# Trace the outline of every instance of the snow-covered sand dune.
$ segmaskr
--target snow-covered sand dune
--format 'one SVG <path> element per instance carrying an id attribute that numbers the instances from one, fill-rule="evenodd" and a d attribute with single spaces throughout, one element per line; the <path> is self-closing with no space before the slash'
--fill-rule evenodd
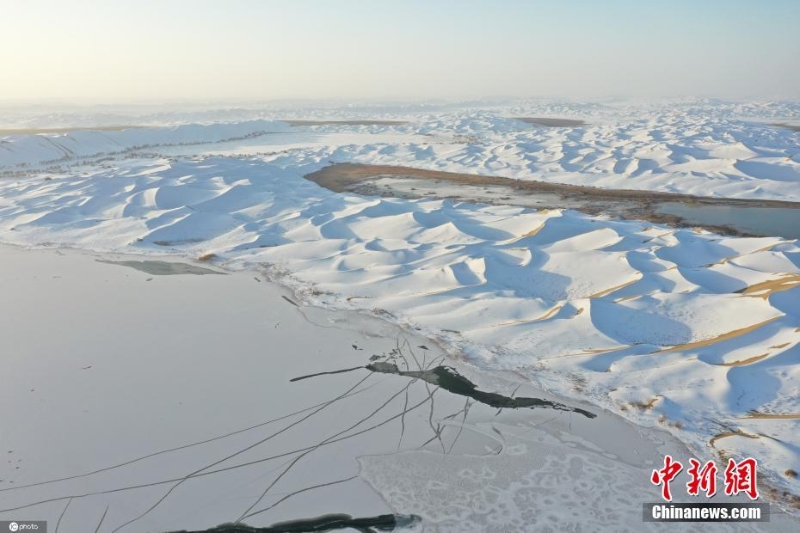
<path id="1" fill-rule="evenodd" d="M 195 145 L 253 138 L 267 134 L 288 130 L 290 126 L 284 122 L 264 121 L 253 121 L 244 123 L 201 125 L 193 124 L 155 128 L 131 128 L 118 131 L 108 131 L 84 129 L 56 134 L 12 134 L 0 136 L 0 166 L 7 169 L 20 166 L 43 165 L 80 160 L 87 158 L 96 158 L 139 150 L 144 150 L 157 147 Z"/>
<path id="2" fill-rule="evenodd" d="M 783 473 L 800 470 L 796 439 L 800 414 L 800 245 L 777 238 L 736 238 L 628 221 L 598 219 L 572 211 L 538 211 L 427 200 L 381 199 L 335 194 L 301 178 L 334 160 L 392 164 L 610 187 L 666 190 L 708 195 L 800 200 L 800 164 L 796 132 L 740 120 L 726 106 L 707 106 L 632 109 L 616 118 L 599 112 L 583 114 L 589 125 L 581 128 L 535 128 L 493 112 L 471 111 L 415 118 L 409 125 L 372 127 L 314 126 L 307 142 L 294 138 L 290 147 L 265 137 L 225 149 L 236 156 L 181 157 L 182 153 L 214 154 L 214 145 L 164 152 L 172 157 L 144 159 L 133 152 L 110 163 L 60 170 L 0 181 L 0 230 L 4 241 L 27 245 L 47 244 L 147 254 L 216 255 L 220 266 L 266 269 L 315 304 L 367 310 L 424 333 L 479 367 L 514 371 L 553 391 L 591 400 L 644 424 L 660 424 L 705 457 L 718 453 L 758 456 L 763 474 L 772 484 L 800 495 L 800 481 Z M 28 157 L 19 149 L 9 162 L 0 155 L 0 164 L 7 169 Z M 524 109 L 507 108 L 504 113 L 522 117 Z M 370 143 L 371 136 L 380 134 L 381 143 Z"/>
<path id="3" fill-rule="evenodd" d="M 400 109 L 376 110 L 373 119 L 406 119 L 408 124 L 363 126 L 340 124 L 306 127 L 307 131 L 328 136 L 326 145 L 316 149 L 317 157 L 344 161 L 415 166 L 429 169 L 488 174 L 526 180 L 530 179 L 611 188 L 655 190 L 710 196 L 794 200 L 800 200 L 797 185 L 800 181 L 800 133 L 768 123 L 797 121 L 800 114 L 795 104 L 766 105 L 761 107 L 689 103 L 662 106 L 507 105 L 491 111 L 474 109 L 432 115 Z M 18 165 L 46 165 L 143 150 L 153 153 L 168 147 L 254 138 L 264 145 L 271 144 L 260 135 L 267 132 L 286 132 L 291 126 L 279 121 L 254 120 L 240 123 L 143 128 L 109 132 L 78 131 L 59 135 L 7 135 L 0 138 L 0 171 L 19 170 Z M 512 116 L 540 116 L 556 112 L 587 120 L 586 126 L 558 128 L 526 124 Z M 391 134 L 391 138 L 357 141 L 334 134 L 354 131 Z M 363 118 L 363 111 L 343 109 L 333 116 L 344 119 Z M 285 111 L 278 118 L 296 117 Z M 283 139 L 276 139 L 273 145 L 287 142 Z"/>

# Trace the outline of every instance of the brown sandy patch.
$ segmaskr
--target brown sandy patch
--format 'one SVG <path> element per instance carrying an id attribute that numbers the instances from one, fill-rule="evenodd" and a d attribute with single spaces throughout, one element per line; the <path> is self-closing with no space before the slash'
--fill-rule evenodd
<path id="1" fill-rule="evenodd" d="M 753 412 L 742 418 L 749 419 L 762 419 L 785 420 L 793 420 L 800 419 L 800 413 L 780 414 L 763 413 Z"/>
<path id="2" fill-rule="evenodd" d="M 636 408 L 641 411 L 649 410 L 653 409 L 653 408 L 658 401 L 660 397 L 656 396 L 646 402 L 640 401 L 632 401 L 628 402 L 629 405 Z"/>
<path id="3" fill-rule="evenodd" d="M 514 117 L 518 120 L 528 124 L 549 127 L 563 127 L 567 128 L 584 126 L 586 122 L 582 120 L 558 118 L 536 117 Z"/>
<path id="4" fill-rule="evenodd" d="M 553 193 L 567 197 L 584 197 L 599 201 L 611 201 L 625 199 L 647 202 L 662 201 L 667 202 L 693 202 L 698 204 L 764 207 L 800 208 L 800 203 L 774 200 L 725 199 L 645 190 L 615 189 L 603 189 L 594 187 L 534 181 L 526 181 L 503 177 L 429 170 L 403 166 L 358 164 L 354 163 L 336 163 L 309 174 L 305 178 L 335 192 L 343 192 L 350 191 L 353 185 L 380 177 L 415 178 L 437 180 L 470 185 L 498 185 L 507 186 L 522 192 L 528 191 Z"/>
<path id="5" fill-rule="evenodd" d="M 656 210 L 662 203 L 681 203 L 699 206 L 758 207 L 785 209 L 800 209 L 800 202 L 764 200 L 714 198 L 643 190 L 609 189 L 535 181 L 526 181 L 503 177 L 429 170 L 401 166 L 341 163 L 331 165 L 309 174 L 305 178 L 335 192 L 349 192 L 370 196 L 381 196 L 405 198 L 447 198 L 459 201 L 534 207 L 541 211 L 548 209 L 573 209 L 592 215 L 605 215 L 672 225 L 680 227 L 697 227 L 696 223 L 689 224 L 680 216 L 660 212 Z M 728 235 L 754 235 L 728 226 L 702 225 L 705 230 Z M 405 181 L 425 181 L 424 190 L 413 187 L 406 191 L 391 187 L 391 183 L 401 183 Z M 379 187 L 375 183 L 388 178 L 392 180 Z M 495 189 L 496 199 L 485 191 Z M 451 189 L 443 192 L 437 191 L 438 187 Z"/>
<path id="6" fill-rule="evenodd" d="M 285 120 L 283 121 L 293 127 L 312 126 L 340 125 L 345 126 L 380 126 L 403 125 L 408 123 L 407 121 L 385 120 Z"/>

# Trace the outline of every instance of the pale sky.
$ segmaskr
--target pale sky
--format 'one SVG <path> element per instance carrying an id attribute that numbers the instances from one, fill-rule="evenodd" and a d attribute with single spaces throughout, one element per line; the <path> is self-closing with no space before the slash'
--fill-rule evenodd
<path id="1" fill-rule="evenodd" d="M 313 99 L 398 99 L 506 97 L 698 96 L 800 98 L 800 0 L 551 0 L 217 0 L 3 0 L 0 15 L 0 100 L 72 100 L 119 103 L 132 101 Z"/>

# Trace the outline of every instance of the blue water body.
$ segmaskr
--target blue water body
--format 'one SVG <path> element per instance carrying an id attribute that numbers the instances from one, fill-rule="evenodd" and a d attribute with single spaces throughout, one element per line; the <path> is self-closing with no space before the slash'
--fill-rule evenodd
<path id="1" fill-rule="evenodd" d="M 800 209 L 760 207 L 746 207 L 688 204 L 677 202 L 666 202 L 661 204 L 656 208 L 656 212 L 681 217 L 686 224 L 725 226 L 750 235 L 759 236 L 777 236 L 789 239 L 800 239 Z"/>

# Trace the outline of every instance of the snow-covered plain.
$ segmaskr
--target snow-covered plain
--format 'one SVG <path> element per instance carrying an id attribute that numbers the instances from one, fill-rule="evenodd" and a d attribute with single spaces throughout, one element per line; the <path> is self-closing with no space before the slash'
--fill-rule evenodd
<path id="1" fill-rule="evenodd" d="M 798 103 L 741 104 L 707 101 L 570 104 L 527 102 L 461 109 L 359 108 L 272 112 L 272 118 L 406 119 L 406 125 L 290 127 L 253 112 L 256 122 L 42 136 L 6 136 L 0 144 L 0 240 L 27 246 L 62 246 L 150 255 L 216 256 L 216 264 L 231 269 L 265 269 L 315 305 L 370 311 L 438 340 L 448 350 L 480 368 L 511 370 L 561 395 L 585 398 L 642 424 L 664 426 L 704 458 L 719 453 L 758 457 L 763 478 L 792 494 L 800 494 L 800 481 L 784 473 L 800 470 L 797 434 L 800 412 L 800 245 L 777 238 L 737 238 L 629 221 L 600 219 L 572 211 L 537 211 L 434 200 L 381 199 L 335 194 L 301 178 L 331 162 L 377 163 L 613 188 L 669 191 L 711 196 L 800 201 L 800 133 L 768 124 L 800 122 Z M 550 116 L 584 119 L 588 125 L 577 128 L 546 128 L 527 125 L 511 117 Z"/>

